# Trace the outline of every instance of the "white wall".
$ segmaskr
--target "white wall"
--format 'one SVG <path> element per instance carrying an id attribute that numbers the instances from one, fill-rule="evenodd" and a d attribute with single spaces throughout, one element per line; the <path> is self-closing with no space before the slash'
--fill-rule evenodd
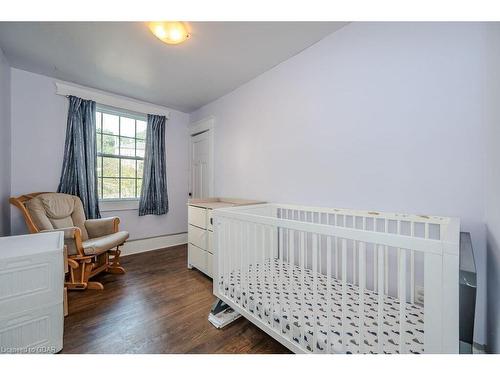
<path id="1" fill-rule="evenodd" d="M 10 67 L 1 49 L 0 50 L 0 236 L 8 235 L 10 232 L 10 209 L 8 199 L 10 196 L 10 135 Z"/>
<path id="2" fill-rule="evenodd" d="M 38 191 L 56 191 L 61 171 L 65 134 L 68 102 L 66 98 L 55 94 L 54 79 L 40 75 L 12 68 L 11 92 L 12 96 L 12 194 L 16 195 Z M 167 179 L 169 198 L 169 211 L 168 215 L 139 217 L 137 211 L 102 212 L 103 216 L 118 215 L 121 219 L 121 228 L 129 231 L 132 239 L 136 239 L 185 232 L 187 228 L 187 211 L 186 207 L 189 169 L 188 158 L 189 137 L 187 127 L 189 115 L 171 110 L 171 117 L 167 122 L 166 140 L 167 160 Z M 12 208 L 12 234 L 26 233 L 25 224 L 17 209 Z"/>
<path id="3" fill-rule="evenodd" d="M 485 54 L 484 42 L 485 26 L 481 24 L 377 23 L 352 23 L 227 95 L 193 113 L 190 120 L 195 121 L 210 115 L 215 116 L 215 194 L 312 205 L 456 216 L 462 219 L 462 230 L 471 231 L 478 268 L 479 287 L 475 340 L 480 343 L 485 343 L 486 257 L 483 191 L 484 173 L 483 162 L 484 134 L 482 122 L 482 70 Z"/>
<path id="4" fill-rule="evenodd" d="M 487 83 L 485 114 L 487 129 L 485 198 L 485 216 L 487 236 L 487 282 L 488 286 L 487 297 L 487 324 L 488 328 L 487 333 L 488 351 L 500 353 L 500 295 L 499 291 L 500 281 L 500 146 L 500 24 L 490 24 L 491 31 L 487 39 L 490 56 L 485 72 L 485 79 Z"/>

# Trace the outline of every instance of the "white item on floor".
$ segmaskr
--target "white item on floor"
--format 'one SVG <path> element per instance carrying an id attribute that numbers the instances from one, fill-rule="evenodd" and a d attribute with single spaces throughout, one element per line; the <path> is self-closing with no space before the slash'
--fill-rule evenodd
<path id="1" fill-rule="evenodd" d="M 64 271 L 63 259 L 64 237 L 63 232 L 46 233 L 7 237 L 0 237 L 0 353 L 55 353 L 61 351 L 63 344 L 63 305 Z"/>
<path id="2" fill-rule="evenodd" d="M 236 320 L 242 316 L 230 307 L 227 307 L 226 309 L 216 314 L 210 313 L 208 317 L 208 319 L 215 327 L 219 329 L 224 327 L 228 325 Z"/>
<path id="3" fill-rule="evenodd" d="M 239 199 L 219 198 L 204 198 L 202 199 L 193 199 L 189 200 L 188 207 L 188 266 L 189 270 L 194 267 L 208 276 L 213 278 L 213 235 L 212 214 L 213 210 L 224 207 L 232 207 L 236 206 L 257 204 L 263 202 Z"/>
<path id="4" fill-rule="evenodd" d="M 459 219 L 451 218 L 339 209 L 316 208 L 276 204 L 224 208 L 214 211 L 214 295 L 291 350 L 298 353 L 459 353 L 458 297 Z"/>

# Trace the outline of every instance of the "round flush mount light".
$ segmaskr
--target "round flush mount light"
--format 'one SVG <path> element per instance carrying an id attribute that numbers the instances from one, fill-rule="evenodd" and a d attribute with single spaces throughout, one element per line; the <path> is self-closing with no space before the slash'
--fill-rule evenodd
<path id="1" fill-rule="evenodd" d="M 173 21 L 175 22 L 149 22 L 148 26 L 151 32 L 159 39 L 164 42 L 168 44 L 178 44 L 183 42 L 188 39 L 190 35 L 186 26 L 183 22 Z"/>

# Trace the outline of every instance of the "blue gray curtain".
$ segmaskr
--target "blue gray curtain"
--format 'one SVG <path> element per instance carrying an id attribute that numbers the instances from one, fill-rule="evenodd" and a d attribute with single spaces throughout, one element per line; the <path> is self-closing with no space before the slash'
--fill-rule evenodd
<path id="1" fill-rule="evenodd" d="M 154 115 L 148 114 L 147 121 L 147 125 L 143 179 L 139 207 L 139 216 L 150 215 L 162 215 L 168 213 L 168 200 L 166 178 L 165 132 L 166 120 L 165 116 Z"/>
<path id="2" fill-rule="evenodd" d="M 101 218 L 98 203 L 98 195 L 96 171 L 97 167 L 96 130 L 96 103 L 90 100 L 86 100 L 73 96 L 69 96 L 69 104 L 64 155 L 62 171 L 60 181 L 58 188 L 58 192 L 79 196 L 82 202 L 87 219 Z"/>

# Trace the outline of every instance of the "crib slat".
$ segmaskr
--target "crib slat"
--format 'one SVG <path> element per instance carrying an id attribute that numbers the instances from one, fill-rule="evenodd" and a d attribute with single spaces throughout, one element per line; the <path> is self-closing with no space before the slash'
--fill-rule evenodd
<path id="1" fill-rule="evenodd" d="M 244 269 L 244 253 L 242 253 L 243 248 L 244 244 L 243 235 L 243 222 L 237 222 L 237 231 L 238 246 L 240 250 L 239 253 L 240 280 L 239 285 L 239 294 L 240 296 L 239 305 L 244 308 L 244 299 L 245 283 L 244 276 L 245 278 Z"/>
<path id="2" fill-rule="evenodd" d="M 340 262 L 339 240 L 337 237 L 334 237 L 335 257 L 335 277 L 336 279 L 340 279 L 339 275 L 341 267 Z M 334 226 L 338 226 L 338 219 L 337 214 L 334 214 Z"/>
<path id="3" fill-rule="evenodd" d="M 316 353 L 317 351 L 317 342 L 318 338 L 317 331 L 317 302 L 316 304 L 317 298 L 317 294 L 318 282 L 317 278 L 318 272 L 317 266 L 318 258 L 318 235 L 314 233 L 312 235 L 312 259 L 313 265 L 312 263 L 313 283 L 313 299 L 312 303 L 313 307 L 313 314 L 312 318 L 313 330 L 313 338 L 312 342 L 313 348 L 313 352 Z"/>
<path id="4" fill-rule="evenodd" d="M 279 281 L 278 285 L 279 299 L 279 310 L 277 314 L 279 321 L 280 334 L 282 335 L 285 333 L 285 329 L 284 321 L 283 317 L 285 309 L 284 288 L 284 280 L 283 269 L 284 265 L 283 258 L 284 255 L 283 228 L 279 228 L 281 237 L 280 246 L 281 246 L 281 250 L 279 254 L 279 260 L 278 264 L 279 264 L 278 274 Z"/>
<path id="5" fill-rule="evenodd" d="M 232 293 L 232 299 L 236 301 L 236 285 L 237 287 L 236 279 L 237 275 L 234 264 L 235 253 L 237 253 L 234 251 L 228 251 L 228 264 L 229 272 L 234 274 L 233 275 L 234 279 L 235 277 L 235 285 L 233 288 L 232 292 L 230 294 Z M 234 249 L 237 245 L 236 240 L 235 225 L 235 221 L 231 219 L 230 226 L 230 249 Z"/>
<path id="6" fill-rule="evenodd" d="M 384 292 L 387 296 L 389 293 L 389 254 L 388 247 L 386 246 L 384 246 Z"/>
<path id="7" fill-rule="evenodd" d="M 225 245 L 224 260 L 224 269 L 225 277 L 227 288 L 227 293 L 225 290 L 225 295 L 229 297 L 230 288 L 229 271 L 229 260 L 228 255 L 230 244 L 230 224 L 229 219 L 228 221 L 225 225 L 225 241 L 226 247 Z"/>
<path id="8" fill-rule="evenodd" d="M 305 291 L 305 271 L 306 267 L 305 260 L 305 239 L 306 233 L 301 231 L 300 236 L 300 246 L 301 278 L 301 302 L 299 314 L 300 322 L 300 337 L 303 347 L 306 347 L 305 340 L 305 334 L 306 330 L 304 318 L 305 308 L 305 297 L 304 299 Z"/>
<path id="9" fill-rule="evenodd" d="M 389 292 L 389 255 L 388 246 L 384 246 L 384 276 L 385 274 L 384 284 L 385 288 L 384 288 L 386 296 Z M 386 218 L 384 221 L 384 229 L 385 233 L 388 233 L 388 221 Z"/>
<path id="10" fill-rule="evenodd" d="M 292 335 L 293 337 L 293 329 L 292 331 L 293 323 L 293 313 L 292 306 L 293 300 L 292 293 L 295 289 L 294 285 L 294 281 L 295 261 L 295 231 L 290 229 L 289 236 L 289 256 L 290 256 L 288 265 L 289 271 L 289 279 L 287 283 L 287 290 L 290 301 L 290 303 L 287 314 L 290 327 L 290 339 L 293 340 Z"/>
<path id="11" fill-rule="evenodd" d="M 269 309 L 268 300 L 267 302 L 266 284 L 270 285 L 269 284 L 269 275 L 270 271 L 267 271 L 267 264 L 265 251 L 266 247 L 265 245 L 266 231 L 266 226 L 262 225 L 260 228 L 259 239 L 259 243 L 261 250 L 262 259 L 261 264 L 261 282 L 263 306 L 263 319 L 266 319 L 264 306 L 268 306 L 268 314 L 267 321 L 270 326 L 271 323 L 272 309 Z M 271 264 L 268 265 L 271 267 Z"/>
<path id="12" fill-rule="evenodd" d="M 415 268 L 415 256 L 414 251 L 410 251 L 410 300 L 413 305 L 414 301 L 415 283 L 415 274 L 414 276 Z M 415 223 L 411 221 L 411 237 L 415 237 L 414 229 Z"/>
<path id="13" fill-rule="evenodd" d="M 399 353 L 402 354 L 406 353 L 406 343 L 405 339 L 406 335 L 406 314 L 405 310 L 406 304 L 406 251 L 403 249 L 398 249 L 399 259 L 399 310 L 399 330 L 400 334 L 399 349 Z"/>
<path id="14" fill-rule="evenodd" d="M 347 351 L 347 347 L 346 343 L 347 341 L 346 336 L 347 318 L 346 320 L 347 300 L 347 242 L 346 238 L 341 240 L 342 248 L 342 307 L 342 312 L 341 317 L 342 323 L 341 336 L 343 353 Z"/>
<path id="15" fill-rule="evenodd" d="M 261 298 L 262 305 L 261 310 L 261 320 L 265 322 L 266 321 L 265 310 L 266 303 L 265 282 L 266 269 L 265 268 L 265 262 L 263 250 L 263 245 L 262 243 L 264 227 L 263 225 L 258 225 L 256 228 L 256 253 L 258 258 L 256 262 L 259 266 L 258 279 L 258 283 L 260 287 L 261 293 L 262 291 Z"/>
<path id="16" fill-rule="evenodd" d="M 276 279 L 275 278 L 275 258 L 274 249 L 276 249 L 277 241 L 276 242 L 275 227 L 269 227 L 269 254 L 270 274 L 270 278 L 269 285 L 271 296 L 270 321 L 271 328 L 275 329 L 274 328 L 274 313 L 276 305 L 276 300 L 275 287 L 274 287 Z"/>
<path id="17" fill-rule="evenodd" d="M 358 323 L 359 337 L 359 341 L 358 345 L 360 354 L 365 352 L 364 336 L 365 314 L 365 308 L 364 304 L 365 300 L 366 274 L 366 248 L 364 242 L 360 242 L 359 245 L 359 313 L 358 311 L 359 319 Z"/>
<path id="18" fill-rule="evenodd" d="M 222 283 L 223 284 L 219 283 L 219 292 L 225 296 L 225 285 L 227 281 L 224 264 L 225 254 L 226 243 L 225 232 L 225 228 L 226 222 L 222 221 L 218 227 L 218 233 L 217 237 L 218 241 L 217 254 L 218 268 L 217 273 L 222 279 Z"/>
<path id="19" fill-rule="evenodd" d="M 245 263 L 243 271 L 244 277 L 244 284 L 245 298 L 246 308 L 249 309 L 250 299 L 250 291 L 251 293 L 250 286 L 251 281 L 250 279 L 251 275 L 250 273 L 251 261 L 250 230 L 250 225 L 247 223 L 243 223 L 243 230 L 242 228 L 243 236 L 243 240 L 244 244 L 243 247 L 243 251 L 245 251 L 244 260 L 245 258 Z"/>
<path id="20" fill-rule="evenodd" d="M 357 274 L 357 247 L 358 241 L 355 241 L 354 239 L 353 243 L 352 260 L 353 258 L 352 265 L 352 284 L 354 285 L 356 284 Z"/>
<path id="21" fill-rule="evenodd" d="M 329 235 L 326 240 L 327 252 L 326 256 L 327 258 L 327 266 L 326 270 L 327 278 L 327 353 L 332 353 L 332 337 L 331 332 L 333 324 L 332 323 L 332 298 L 333 300 L 332 291 L 331 279 L 332 267 L 332 247 L 331 245 L 332 239 Z M 327 221 L 329 225 L 329 217 L 327 217 Z"/>
<path id="22" fill-rule="evenodd" d="M 375 293 L 378 289 L 378 268 L 377 264 L 378 260 L 377 256 L 378 250 L 376 245 L 374 243 L 374 247 L 373 266 L 373 289 Z M 376 219 L 374 216 L 373 221 L 373 229 L 375 232 L 376 228 Z"/>
<path id="23" fill-rule="evenodd" d="M 253 292 L 254 314 L 257 319 L 261 320 L 259 316 L 259 310 L 258 312 L 259 307 L 258 302 L 258 294 L 259 276 L 257 266 L 259 261 L 258 257 L 257 244 L 258 244 L 257 239 L 257 224 L 252 223 L 251 225 L 251 238 L 250 236 L 252 247 L 252 252 L 253 256 L 251 268 L 253 279 L 252 286 L 253 284 Z"/>
<path id="24" fill-rule="evenodd" d="M 377 339 L 378 343 L 378 353 L 383 353 L 383 323 L 384 323 L 383 319 L 384 295 L 384 269 L 383 271 L 384 264 L 384 255 L 383 248 L 384 247 L 380 246 L 378 252 L 378 313 Z"/>

